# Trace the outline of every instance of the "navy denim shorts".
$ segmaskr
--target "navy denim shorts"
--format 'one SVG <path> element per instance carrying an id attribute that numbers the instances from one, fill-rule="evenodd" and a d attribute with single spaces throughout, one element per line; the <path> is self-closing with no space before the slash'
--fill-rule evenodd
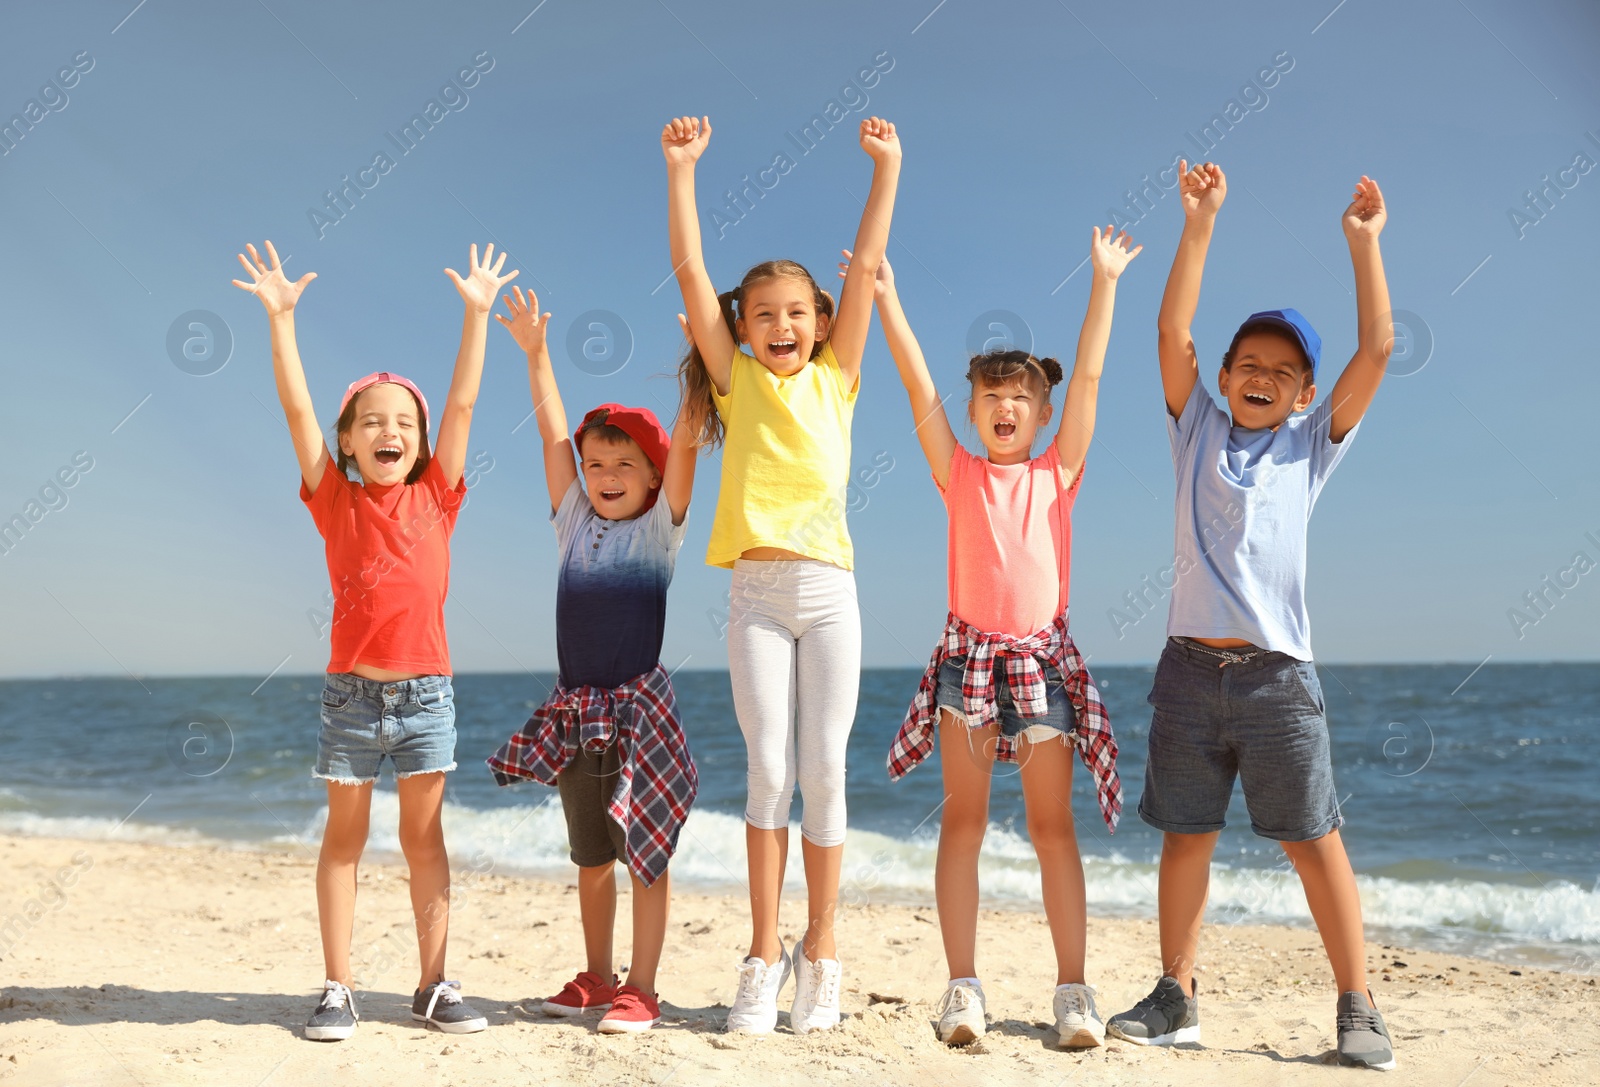
<path id="1" fill-rule="evenodd" d="M 424 676 L 413 680 L 386 682 L 367 679 L 348 673 L 328 673 L 322 695 L 322 720 L 317 761 L 313 776 L 351 786 L 376 781 L 385 755 L 392 760 L 397 778 L 455 769 L 455 720 L 451 677 L 443 675 Z"/>
<path id="2" fill-rule="evenodd" d="M 1145 782 L 1138 813 L 1145 822 L 1166 832 L 1200 834 L 1223 829 L 1236 776 L 1241 779 L 1253 833 L 1272 840 L 1294 842 L 1319 839 L 1342 825 L 1332 772 L 1328 730 L 1321 687 L 1313 664 L 1276 652 L 1264 652 L 1245 663 L 1228 663 L 1192 643 L 1170 637 L 1159 661 L 1149 701 L 1153 708 Z"/>
<path id="3" fill-rule="evenodd" d="M 1060 672 L 1053 666 L 1041 665 L 1046 678 L 1047 696 L 1047 712 L 1043 717 L 1029 718 L 1023 716 L 1016 706 L 1011 694 L 1004 665 L 997 656 L 995 663 L 994 682 L 1001 734 L 1013 740 L 1020 736 L 1030 742 L 1060 739 L 1070 734 L 1076 726 L 1075 714 Z M 962 690 L 966 656 L 948 656 L 940 667 L 936 697 L 936 707 L 948 711 L 958 720 L 966 722 Z"/>

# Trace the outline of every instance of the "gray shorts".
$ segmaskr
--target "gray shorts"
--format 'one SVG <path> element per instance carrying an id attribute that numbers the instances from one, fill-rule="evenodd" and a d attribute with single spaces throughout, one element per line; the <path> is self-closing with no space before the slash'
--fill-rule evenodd
<path id="1" fill-rule="evenodd" d="M 624 831 L 610 816 L 607 807 L 618 783 L 620 760 L 617 742 L 613 741 L 602 753 L 591 753 L 581 747 L 557 776 L 557 786 L 568 831 L 570 858 L 578 867 L 599 867 L 620 859 L 626 860 L 626 837 Z"/>
<path id="2" fill-rule="evenodd" d="M 1264 652 L 1245 663 L 1229 663 L 1191 643 L 1169 638 L 1159 661 L 1149 701 L 1153 708 L 1145 782 L 1138 813 L 1145 822 L 1165 832 L 1199 834 L 1222 830 L 1236 777 L 1241 778 L 1253 833 L 1269 839 L 1287 842 L 1310 841 L 1324 836 L 1343 824 L 1334 787 L 1324 700 L 1314 665 L 1278 652 Z"/>
<path id="3" fill-rule="evenodd" d="M 1048 709 L 1043 717 L 1024 718 L 1012 697 L 1004 663 L 996 657 L 993 679 L 1001 735 L 1014 741 L 1043 742 L 1051 740 L 1067 741 L 1076 726 L 1076 716 L 1059 669 L 1047 664 L 1041 665 L 1045 678 Z M 963 689 L 966 655 L 946 657 L 941 665 L 937 680 L 936 703 L 939 709 L 949 711 L 956 720 L 967 723 L 964 708 Z"/>

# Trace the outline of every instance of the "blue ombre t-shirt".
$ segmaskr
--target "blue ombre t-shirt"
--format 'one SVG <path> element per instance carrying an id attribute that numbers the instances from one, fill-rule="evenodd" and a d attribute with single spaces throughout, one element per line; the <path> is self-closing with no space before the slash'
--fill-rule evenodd
<path id="1" fill-rule="evenodd" d="M 684 539 L 687 521 L 674 527 L 669 504 L 662 496 L 649 510 L 632 520 L 614 521 L 599 517 L 578 480 L 574 480 L 551 519 L 557 535 L 560 560 L 556 604 L 557 649 L 561 684 L 569 688 L 585 685 L 613 688 L 655 667 L 659 660 L 663 637 L 667 594 L 674 569 L 676 554 Z"/>
<path id="2" fill-rule="evenodd" d="M 1353 428 L 1338 445 L 1328 439 L 1333 404 L 1329 397 L 1303 415 L 1289 417 L 1276 431 L 1235 427 L 1198 379 L 1179 419 L 1167 418 L 1177 484 L 1175 545 L 1176 575 L 1169 612 L 1167 635 L 1206 638 L 1238 638 L 1304 661 L 1313 660 L 1304 592 L 1307 524 L 1320 490 L 1348 448 L 1358 428 Z"/>

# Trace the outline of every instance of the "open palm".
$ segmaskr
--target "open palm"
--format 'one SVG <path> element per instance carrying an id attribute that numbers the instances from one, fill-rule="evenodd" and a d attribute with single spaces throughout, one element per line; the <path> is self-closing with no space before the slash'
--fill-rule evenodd
<path id="1" fill-rule="evenodd" d="M 237 279 L 231 280 L 234 285 L 257 295 L 270 315 L 292 311 L 305 287 L 318 276 L 310 271 L 296 281 L 290 282 L 282 271 L 281 262 L 269 239 L 265 244 L 269 260 L 264 262 L 253 244 L 247 244 L 248 260 L 244 254 L 237 255 L 253 282 L 246 283 Z"/>
<path id="2" fill-rule="evenodd" d="M 508 256 L 503 252 L 492 264 L 494 248 L 493 242 L 487 245 L 481 263 L 475 242 L 470 249 L 470 273 L 465 279 L 452 269 L 446 267 L 445 274 L 451 278 L 461 296 L 468 306 L 480 313 L 488 313 L 492 308 L 501 287 L 519 274 L 516 268 L 503 278 L 498 274 Z"/>

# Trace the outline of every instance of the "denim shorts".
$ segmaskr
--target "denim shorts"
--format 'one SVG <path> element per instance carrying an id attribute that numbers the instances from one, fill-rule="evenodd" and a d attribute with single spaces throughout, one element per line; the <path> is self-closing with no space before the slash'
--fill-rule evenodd
<path id="1" fill-rule="evenodd" d="M 1011 694 L 1003 662 L 996 656 L 994 677 L 995 691 L 1001 734 L 1013 740 L 1020 736 L 1031 743 L 1066 738 L 1076 727 L 1075 714 L 1060 672 L 1052 665 L 1041 665 L 1045 675 L 1047 692 L 1047 712 L 1043 717 L 1025 718 L 1017 708 Z M 940 667 L 936 697 L 937 708 L 949 711 L 957 720 L 965 722 L 967 718 L 963 706 L 963 678 L 966 656 L 948 656 Z"/>
<path id="2" fill-rule="evenodd" d="M 1332 773 L 1328 730 L 1321 687 L 1313 664 L 1269 650 L 1244 663 L 1232 663 L 1188 641 L 1169 638 L 1158 664 L 1149 701 L 1153 708 L 1145 782 L 1138 813 L 1145 822 L 1165 832 L 1200 834 L 1222 830 L 1236 777 L 1241 778 L 1252 829 L 1258 836 L 1284 842 L 1310 841 L 1325 836 L 1342 824 Z"/>
<path id="3" fill-rule="evenodd" d="M 590 752 L 581 746 L 557 776 L 557 786 L 568 831 L 570 858 L 578 867 L 598 867 L 620 859 L 626 864 L 626 833 L 611 817 L 608 807 L 619 780 L 620 758 L 618 743 L 614 740 L 603 752 Z"/>
<path id="4" fill-rule="evenodd" d="M 406 681 L 382 682 L 346 673 L 328 673 L 322 695 L 322 722 L 319 737 L 319 750 L 314 776 L 341 784 L 358 785 L 376 781 L 385 755 L 392 760 L 396 777 L 454 770 L 455 722 L 451 677 L 436 674 Z"/>

